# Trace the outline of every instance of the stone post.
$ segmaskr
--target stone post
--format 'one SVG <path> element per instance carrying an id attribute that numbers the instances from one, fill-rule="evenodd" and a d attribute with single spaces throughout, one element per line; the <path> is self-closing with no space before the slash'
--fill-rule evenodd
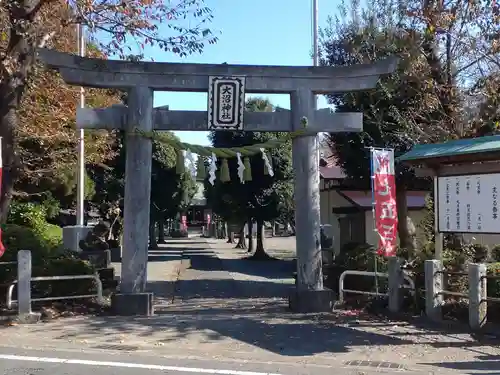
<path id="1" fill-rule="evenodd" d="M 21 323 L 36 323 L 40 318 L 40 314 L 33 313 L 31 309 L 31 286 L 32 268 L 31 251 L 27 250 L 20 250 L 17 255 L 18 266 L 17 275 L 18 282 L 17 284 L 18 306 L 18 321 Z"/>
<path id="2" fill-rule="evenodd" d="M 469 290 L 469 324 L 472 329 L 479 329 L 483 327 L 487 320 L 487 281 L 486 277 L 487 273 L 487 268 L 485 264 L 469 264 L 468 272 Z"/>
<path id="3" fill-rule="evenodd" d="M 126 142 L 125 190 L 124 203 L 124 231 L 122 255 L 120 294 L 115 294 L 112 302 L 115 313 L 121 315 L 153 315 L 152 293 L 145 293 L 147 280 L 148 245 L 150 206 L 151 176 L 152 160 L 152 141 L 142 136 L 132 133 L 134 128 L 148 132 L 153 130 L 153 91 L 147 87 L 135 87 L 130 89 L 128 99 L 127 131 Z"/>
<path id="4" fill-rule="evenodd" d="M 388 305 L 389 311 L 394 312 L 399 312 L 401 308 L 402 302 L 402 291 L 401 287 L 404 281 L 404 275 L 403 271 L 401 267 L 401 263 L 398 257 L 390 257 L 388 261 Z"/>
<path id="5" fill-rule="evenodd" d="M 297 285 L 290 295 L 289 304 L 291 309 L 298 312 L 325 312 L 333 310 L 333 291 L 323 288 L 323 282 L 320 237 L 320 214 L 319 165 L 316 134 L 312 134 L 294 138 L 292 145 L 293 168 L 295 173 L 294 184 L 296 211 L 296 241 L 297 263 Z M 302 119 L 306 118 L 309 125 L 314 122 L 315 96 L 310 90 L 299 90 L 291 93 L 292 126 L 294 130 L 302 128 Z"/>
<path id="6" fill-rule="evenodd" d="M 436 259 L 425 261 L 425 290 L 426 288 L 425 296 L 426 314 L 429 319 L 436 321 L 442 320 L 442 313 L 441 309 L 443 302 L 443 297 L 442 293 L 443 289 L 443 265 L 441 261 Z"/>
<path id="7" fill-rule="evenodd" d="M 72 251 L 77 252 L 81 252 L 79 245 L 80 240 L 85 239 L 88 233 L 93 228 L 90 226 L 80 226 L 76 225 L 74 226 L 66 226 L 62 228 L 63 234 L 63 247 Z"/>

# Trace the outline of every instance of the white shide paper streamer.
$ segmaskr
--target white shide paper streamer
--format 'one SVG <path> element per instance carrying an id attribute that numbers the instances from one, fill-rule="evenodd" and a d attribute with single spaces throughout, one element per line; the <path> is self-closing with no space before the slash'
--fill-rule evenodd
<path id="1" fill-rule="evenodd" d="M 186 153 L 186 159 L 188 162 L 188 167 L 191 174 L 194 178 L 196 175 L 196 161 L 195 161 L 193 153 L 189 150 L 187 150 Z"/>
<path id="2" fill-rule="evenodd" d="M 238 158 L 238 176 L 240 179 L 240 181 L 243 185 L 245 182 L 245 180 L 243 176 L 243 172 L 245 171 L 245 164 L 243 164 L 243 160 L 241 158 L 241 153 L 237 152 L 236 155 L 237 160 Z"/>
<path id="3" fill-rule="evenodd" d="M 217 166 L 216 161 L 217 163 L 217 158 L 214 152 L 212 155 L 209 167 L 209 181 L 212 186 L 214 185 L 216 178 L 216 174 Z"/>
<path id="4" fill-rule="evenodd" d="M 272 167 L 267 155 L 264 148 L 260 148 L 260 150 L 262 154 L 262 158 L 268 171 L 269 175 L 272 177 L 274 176 L 274 172 L 272 169 Z"/>

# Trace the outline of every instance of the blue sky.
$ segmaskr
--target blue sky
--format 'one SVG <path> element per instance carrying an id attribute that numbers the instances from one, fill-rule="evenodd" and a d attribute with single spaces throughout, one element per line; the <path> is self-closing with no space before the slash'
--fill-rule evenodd
<path id="1" fill-rule="evenodd" d="M 312 49 L 312 0 L 206 0 L 206 5 L 213 10 L 214 19 L 210 28 L 220 33 L 218 44 L 207 45 L 203 54 L 192 55 L 185 58 L 181 58 L 153 47 L 145 51 L 147 59 L 151 57 L 158 62 L 229 63 L 240 64 L 281 65 L 312 65 L 311 53 Z M 202 93 L 158 92 L 155 95 L 155 106 L 169 105 L 171 110 L 207 110 L 207 94 Z M 327 17 L 336 13 L 338 2 L 334 0 L 319 0 L 319 26 L 325 26 Z M 186 142 L 208 145 L 207 132 L 177 132 L 182 140 Z M 289 109 L 289 97 L 285 95 L 266 95 L 274 104 Z M 320 108 L 327 105 L 324 98 L 320 98 L 318 104 Z"/>

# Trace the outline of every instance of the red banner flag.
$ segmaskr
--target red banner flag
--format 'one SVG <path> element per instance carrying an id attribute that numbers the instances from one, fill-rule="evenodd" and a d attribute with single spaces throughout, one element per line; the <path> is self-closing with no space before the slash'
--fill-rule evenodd
<path id="1" fill-rule="evenodd" d="M 0 136 L 0 195 L 2 191 L 2 180 L 3 182 L 2 176 L 3 168 L 2 149 L 2 139 Z M 2 237 L 2 229 L 0 225 L 0 258 L 5 252 L 5 248 L 3 244 Z"/>
<path id="2" fill-rule="evenodd" d="M 397 247 L 397 230 L 398 220 L 397 216 L 396 195 L 395 175 L 394 168 L 394 150 L 374 150 L 372 152 L 372 170 L 375 220 L 375 226 L 379 239 L 377 251 L 379 255 L 390 256 L 395 256 Z"/>

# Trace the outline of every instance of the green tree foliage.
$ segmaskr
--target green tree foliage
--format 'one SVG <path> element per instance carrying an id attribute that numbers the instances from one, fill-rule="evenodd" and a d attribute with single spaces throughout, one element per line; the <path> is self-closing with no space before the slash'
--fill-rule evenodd
<path id="1" fill-rule="evenodd" d="M 343 66 L 362 63 L 371 63 L 393 54 L 400 58 L 400 63 L 395 73 L 380 80 L 375 90 L 331 96 L 330 101 L 340 112 L 353 111 L 362 111 L 364 116 L 364 131 L 359 134 L 333 134 L 329 136 L 330 145 L 348 176 L 364 181 L 365 188 L 369 188 L 369 146 L 395 148 L 396 155 L 408 151 L 415 143 L 432 143 L 465 136 L 474 136 L 496 133 L 496 128 L 492 125 L 498 117 L 498 83 L 493 78 L 497 76 L 500 66 L 498 43 L 498 7 L 488 6 L 485 2 L 437 1 L 414 1 L 376 0 L 363 5 L 356 0 L 340 5 L 338 18 L 330 20 L 329 26 L 322 32 L 322 65 Z M 397 177 L 397 201 L 399 213 L 399 229 L 400 245 L 411 253 L 416 245 L 408 224 L 405 189 L 430 188 L 430 184 L 415 178 L 414 173 L 399 164 L 396 169 Z"/>
<path id="2" fill-rule="evenodd" d="M 143 57 L 143 50 L 146 45 L 156 45 L 165 51 L 182 56 L 201 52 L 207 43 L 213 44 L 217 41 L 207 26 L 212 18 L 211 10 L 205 6 L 203 0 L 182 0 L 171 2 L 160 0 L 145 0 L 122 2 L 111 1 L 85 2 L 81 1 L 7 0 L 0 5 L 0 131 L 3 145 L 4 178 L 0 199 L 0 221 L 5 222 L 11 199 L 15 195 L 14 186 L 20 178 L 38 180 L 41 174 L 50 175 L 60 163 L 75 163 L 75 153 L 71 151 L 76 139 L 72 120 L 79 88 L 69 89 L 55 73 L 39 74 L 41 66 L 36 63 L 36 48 L 46 47 L 68 52 L 74 52 L 76 38 L 74 32 L 76 23 L 84 24 L 89 41 L 107 56 L 114 55 L 125 59 L 125 52 Z M 105 152 L 108 143 L 104 134 L 95 142 L 87 143 L 97 145 L 96 149 Z M 39 96 L 37 84 L 44 88 L 44 92 Z M 36 120 L 28 122 L 22 121 L 24 116 Z M 20 152 L 29 149 L 34 153 Z M 52 95 L 45 95 L 48 89 Z"/>
<path id="3" fill-rule="evenodd" d="M 458 90 L 458 76 L 450 73 L 449 66 L 454 62 L 451 55 L 441 59 L 436 49 L 438 44 L 431 29 L 421 26 L 415 16 L 409 16 L 401 3 L 389 1 L 374 1 L 362 9 L 357 2 L 352 2 L 352 8 L 341 7 L 342 18 L 331 22 L 329 27 L 324 31 L 322 44 L 324 65 L 342 66 L 374 62 L 393 55 L 400 57 L 400 62 L 395 73 L 380 80 L 375 90 L 343 94 L 328 98 L 339 112 L 363 112 L 364 118 L 363 125 L 364 131 L 358 134 L 350 133 L 330 134 L 329 142 L 346 174 L 365 182 L 365 189 L 370 187 L 369 147 L 389 147 L 395 149 L 396 156 L 409 150 L 415 144 L 441 141 L 460 136 L 463 132 L 463 101 Z M 396 165 L 397 197 L 400 246 L 411 253 L 415 250 L 416 243 L 407 218 L 406 189 L 430 188 L 430 184 L 415 178 L 414 173 L 403 165 Z M 350 18 L 348 14 L 356 15 Z"/>
<path id="4" fill-rule="evenodd" d="M 186 208 L 189 204 L 195 192 L 194 182 L 188 171 L 180 175 L 176 173 L 176 154 L 173 148 L 162 143 L 154 141 L 151 180 L 151 204 L 150 211 L 151 215 L 150 224 L 154 228 L 157 223 L 173 217 L 182 210 Z M 114 227 L 116 236 L 121 228 L 121 221 L 114 222 L 117 215 L 118 209 L 123 212 L 123 203 L 125 179 L 125 171 L 126 149 L 124 141 L 126 136 L 124 132 L 118 136 L 116 148 L 116 156 L 105 163 L 91 166 L 89 172 L 95 184 L 95 194 L 91 205 L 97 208 L 103 217 L 117 225 Z M 172 133 L 166 133 L 167 137 L 177 137 Z"/>
<path id="5" fill-rule="evenodd" d="M 193 197 L 196 192 L 196 185 L 194 179 L 187 169 L 182 174 L 178 174 L 176 168 L 176 163 L 177 159 L 175 150 L 171 147 L 158 142 L 153 142 L 153 156 L 151 182 L 150 234 L 151 246 L 153 248 L 157 247 L 154 233 L 158 223 L 161 231 L 163 231 L 163 224 L 166 219 L 174 219 L 178 213 L 185 212 L 190 204 Z M 167 137 L 178 138 L 172 133 L 167 133 Z"/>
<path id="6" fill-rule="evenodd" d="M 278 217 L 282 211 L 291 206 L 290 200 L 292 196 L 291 142 L 281 147 L 269 150 L 268 154 L 272 159 L 274 173 L 273 177 L 265 174 L 264 162 L 261 154 L 255 155 L 250 158 L 250 162 L 253 180 L 242 183 L 237 174 L 237 158 L 232 158 L 228 160 L 230 172 L 230 182 L 216 180 L 214 188 L 206 181 L 207 202 L 214 212 L 228 221 L 240 223 L 257 221 L 257 242 L 256 251 L 254 256 L 258 258 L 267 256 L 264 249 L 263 232 L 264 221 L 272 220 Z M 243 132 L 213 131 L 210 135 L 211 140 L 214 147 L 235 147 L 249 145 L 283 137 L 283 133 Z M 274 111 L 273 105 L 267 100 L 259 98 L 246 100 L 246 111 Z"/>
<path id="7" fill-rule="evenodd" d="M 329 137 L 330 145 L 338 157 L 340 164 L 348 176 L 364 181 L 366 190 L 370 188 L 370 167 L 368 147 L 393 147 L 397 155 L 407 151 L 422 138 L 419 135 L 420 126 L 431 128 L 433 123 L 444 121 L 442 111 L 433 109 L 429 104 L 434 95 L 432 89 L 426 87 L 424 76 L 430 77 L 429 69 L 416 48 L 418 36 L 401 35 L 394 30 L 381 30 L 368 20 L 362 29 L 355 30 L 351 25 L 341 28 L 338 33 L 325 43 L 326 57 L 324 63 L 330 65 L 349 65 L 369 60 L 373 61 L 395 54 L 405 57 L 395 74 L 381 80 L 376 90 L 369 92 L 359 92 L 330 97 L 330 102 L 334 104 L 338 112 L 364 112 L 363 133 L 332 133 Z M 396 167 L 397 183 L 397 195 L 400 243 L 402 248 L 414 250 L 416 245 L 407 223 L 406 188 L 417 188 L 417 182 L 413 173 L 401 164 Z M 414 125 L 418 116 L 419 126 Z"/>

